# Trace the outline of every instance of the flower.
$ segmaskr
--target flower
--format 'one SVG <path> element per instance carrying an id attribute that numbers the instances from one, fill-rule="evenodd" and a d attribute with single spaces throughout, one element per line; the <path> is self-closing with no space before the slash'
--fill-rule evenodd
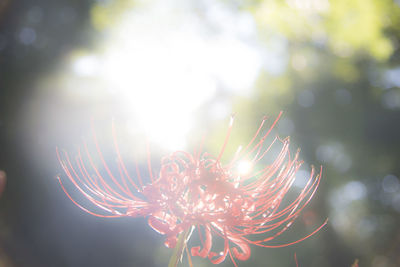
<path id="1" fill-rule="evenodd" d="M 324 226 L 326 222 L 310 234 L 293 242 L 277 245 L 269 243 L 287 230 L 315 194 L 321 178 L 321 171 L 316 173 L 313 166 L 307 183 L 294 200 L 284 204 L 282 201 L 294 182 L 296 173 L 302 164 L 298 150 L 293 156 L 289 150 L 289 138 L 281 139 L 277 136 L 268 146 L 264 143 L 281 115 L 281 113 L 269 128 L 264 129 L 265 117 L 252 140 L 244 149 L 239 149 L 228 164 L 221 164 L 221 158 L 227 145 L 232 127 L 232 120 L 219 156 L 215 157 L 200 150 L 192 154 L 182 151 L 178 151 L 162 158 L 160 170 L 157 175 L 153 175 L 149 157 L 148 158 L 149 182 L 145 184 L 137 164 L 135 181 L 130 175 L 121 157 L 113 126 L 114 145 L 116 150 L 119 173 L 118 177 L 112 172 L 104 158 L 94 135 L 97 152 L 106 173 L 100 173 L 85 143 L 85 162 L 80 149 L 73 165 L 66 152 L 60 153 L 57 148 L 57 156 L 68 178 L 81 193 L 96 206 L 108 213 L 105 214 L 96 213 L 84 207 L 71 197 L 60 178 L 59 180 L 62 188 L 68 197 L 79 207 L 90 214 L 101 217 L 147 217 L 149 226 L 159 233 L 165 236 L 165 246 L 172 248 L 179 246 L 182 252 L 184 247 L 188 252 L 187 243 L 193 231 L 198 233 L 200 242 L 199 246 L 192 246 L 190 252 L 192 256 L 208 257 L 214 265 L 223 262 L 228 254 L 236 267 L 235 258 L 243 261 L 249 259 L 251 252 L 250 245 L 265 247 L 282 247 L 297 243 L 311 236 Z M 280 151 L 270 164 L 263 163 L 275 145 L 280 145 Z M 221 252 L 217 253 L 213 249 L 214 239 L 222 239 L 224 244 Z M 109 176 L 108 182 L 104 176 Z"/>

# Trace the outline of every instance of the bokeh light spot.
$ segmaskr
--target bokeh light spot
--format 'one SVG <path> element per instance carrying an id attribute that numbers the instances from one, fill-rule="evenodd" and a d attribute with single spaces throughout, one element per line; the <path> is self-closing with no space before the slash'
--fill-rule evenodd
<path id="1" fill-rule="evenodd" d="M 33 44 L 36 40 L 36 31 L 33 29 L 29 27 L 23 27 L 18 36 L 21 43 L 25 45 L 29 45 Z"/>
<path id="2" fill-rule="evenodd" d="M 394 175 L 390 174 L 383 178 L 382 185 L 384 191 L 388 193 L 392 193 L 397 192 L 400 186 L 398 178 Z"/>
<path id="3" fill-rule="evenodd" d="M 311 107 L 314 103 L 315 99 L 314 93 L 312 91 L 308 90 L 303 90 L 305 91 L 302 91 L 298 94 L 297 101 L 300 106 L 307 108 Z"/>

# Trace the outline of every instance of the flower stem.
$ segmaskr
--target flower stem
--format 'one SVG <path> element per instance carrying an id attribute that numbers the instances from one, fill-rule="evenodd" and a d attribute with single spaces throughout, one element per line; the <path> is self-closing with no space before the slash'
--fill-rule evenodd
<path id="1" fill-rule="evenodd" d="M 188 249 L 187 244 L 185 244 L 186 254 L 187 254 L 189 267 L 193 267 L 193 266 L 189 250 Z"/>
<path id="2" fill-rule="evenodd" d="M 185 242 L 187 235 L 188 231 L 186 231 L 179 234 L 178 241 L 175 247 L 172 255 L 170 259 L 168 267 L 177 267 L 178 263 L 182 256 L 184 251 L 184 249 L 186 246 Z"/>

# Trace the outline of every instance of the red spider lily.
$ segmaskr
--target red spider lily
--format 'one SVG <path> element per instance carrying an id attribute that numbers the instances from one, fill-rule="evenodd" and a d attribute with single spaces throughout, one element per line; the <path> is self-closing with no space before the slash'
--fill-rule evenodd
<path id="1" fill-rule="evenodd" d="M 149 225 L 156 231 L 165 236 L 165 245 L 171 248 L 178 247 L 182 252 L 185 247 L 190 262 L 190 256 L 208 257 L 214 265 L 223 262 L 228 254 L 236 267 L 235 258 L 243 261 L 250 258 L 250 244 L 265 247 L 283 247 L 297 243 L 309 237 L 321 229 L 326 222 L 306 236 L 293 242 L 277 245 L 270 244 L 270 242 L 287 230 L 302 210 L 310 201 L 317 189 L 321 178 L 321 171 L 316 174 L 313 167 L 307 183 L 295 199 L 284 205 L 282 201 L 294 182 L 296 173 L 302 164 L 298 157 L 299 151 L 292 156 L 289 150 L 289 138 L 283 139 L 276 137 L 269 146 L 265 144 L 265 140 L 277 122 L 281 114 L 277 118 L 265 134 L 261 134 L 264 128 L 265 117 L 250 143 L 243 149 L 239 149 L 228 164 L 223 165 L 220 160 L 225 150 L 232 127 L 232 122 L 219 156 L 215 157 L 198 149 L 194 154 L 178 151 L 162 158 L 159 174 L 154 176 L 148 156 L 149 183 L 144 183 L 139 169 L 136 164 L 136 180 L 132 179 L 121 157 L 113 126 L 114 143 L 119 171 L 118 176 L 111 171 L 104 158 L 94 135 L 96 149 L 105 171 L 105 176 L 101 174 L 85 144 L 85 162 L 80 149 L 73 165 L 66 152 L 61 153 L 57 150 L 58 158 L 68 178 L 85 197 L 108 214 L 104 215 L 90 211 L 76 202 L 67 191 L 59 178 L 60 183 L 67 196 L 79 207 L 90 214 L 101 217 L 147 217 Z M 256 169 L 271 151 L 272 146 L 277 144 L 282 147 L 273 162 Z M 200 246 L 191 247 L 190 254 L 187 247 L 188 239 L 196 228 L 200 241 Z M 212 250 L 213 241 L 216 237 L 223 240 L 224 244 L 222 251 L 218 253 Z M 240 172 L 237 167 L 243 160 L 251 165 L 251 172 L 245 174 Z M 110 182 L 105 182 L 108 175 Z"/>

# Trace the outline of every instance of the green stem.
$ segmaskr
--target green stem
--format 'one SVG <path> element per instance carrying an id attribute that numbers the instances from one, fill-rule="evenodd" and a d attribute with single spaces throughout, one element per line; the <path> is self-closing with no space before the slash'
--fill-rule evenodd
<path id="1" fill-rule="evenodd" d="M 185 231 L 180 234 L 178 238 L 178 241 L 175 247 L 172 255 L 170 259 L 168 267 L 177 267 L 178 263 L 178 262 L 181 258 L 184 251 L 185 245 L 185 241 L 187 237 L 187 235 L 189 231 Z"/>

